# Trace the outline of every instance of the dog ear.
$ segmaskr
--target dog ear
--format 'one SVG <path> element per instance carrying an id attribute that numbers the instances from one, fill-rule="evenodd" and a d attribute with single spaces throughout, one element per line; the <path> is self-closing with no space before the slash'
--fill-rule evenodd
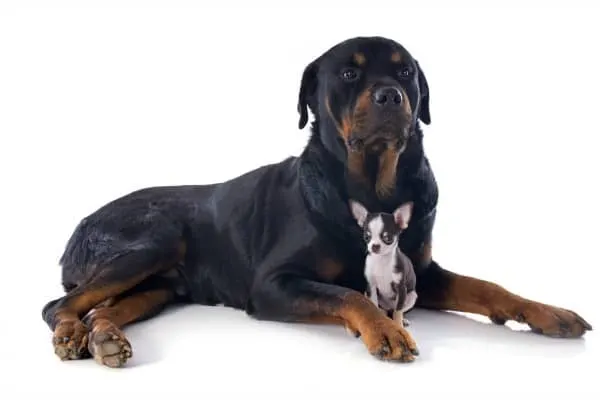
<path id="1" fill-rule="evenodd" d="M 431 122 L 430 112 L 429 105 L 429 87 L 425 75 L 418 62 L 419 61 L 415 61 L 418 71 L 418 82 L 420 94 L 418 119 L 419 118 L 424 124 L 429 125 Z"/>
<path id="2" fill-rule="evenodd" d="M 352 214 L 356 220 L 359 226 L 362 228 L 366 219 L 368 212 L 364 206 L 360 203 L 359 202 L 354 200 L 350 200 L 350 206 L 352 213 Z"/>
<path id="3" fill-rule="evenodd" d="M 412 214 L 413 204 L 412 202 L 408 202 L 401 205 L 394 211 L 393 215 L 396 223 L 402 229 L 406 229 L 410 220 Z"/>
<path id="4" fill-rule="evenodd" d="M 299 129 L 303 129 L 306 125 L 308 121 L 308 107 L 312 104 L 317 88 L 318 59 L 312 62 L 305 68 L 302 76 L 298 99 L 298 103 L 297 108 L 300 115 L 299 124 Z"/>

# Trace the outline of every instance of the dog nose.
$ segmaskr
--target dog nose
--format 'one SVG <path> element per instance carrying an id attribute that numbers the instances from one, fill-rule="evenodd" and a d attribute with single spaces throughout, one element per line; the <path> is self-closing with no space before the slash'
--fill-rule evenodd
<path id="1" fill-rule="evenodd" d="M 376 104 L 383 107 L 386 106 L 397 106 L 401 104 L 403 99 L 400 91 L 398 88 L 391 86 L 384 86 L 377 89 L 374 93 L 374 100 Z"/>
<path id="2" fill-rule="evenodd" d="M 378 244 L 373 244 L 371 247 L 372 252 L 374 253 L 378 253 L 380 250 L 380 245 Z"/>

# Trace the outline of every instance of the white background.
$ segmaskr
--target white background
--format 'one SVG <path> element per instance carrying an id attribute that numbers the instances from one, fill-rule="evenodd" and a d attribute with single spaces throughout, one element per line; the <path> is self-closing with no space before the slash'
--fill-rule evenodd
<path id="1" fill-rule="evenodd" d="M 555 4 L 504 2 L 505 8 L 468 8 L 466 1 L 442 8 L 413 8 L 412 2 L 342 2 L 325 7 L 325 1 L 299 3 L 292 9 L 266 3 L 202 8 L 193 2 L 157 1 L 50 2 L 4 1 L 0 9 L 0 171 L 2 175 L 0 301 L 0 391 L 12 398 L 31 390 L 68 398 L 106 394 L 123 397 L 127 392 L 190 391 L 199 399 L 208 392 L 278 392 L 280 397 L 300 392 L 319 399 L 322 394 L 336 399 L 343 393 L 401 397 L 411 393 L 508 393 L 516 397 L 597 391 L 599 338 L 596 330 L 581 340 L 556 340 L 522 332 L 523 326 L 497 327 L 474 317 L 417 311 L 409 315 L 422 356 L 411 365 L 386 364 L 371 357 L 360 341 L 349 337 L 341 328 L 255 322 L 237 310 L 188 306 L 125 329 L 135 352 L 126 369 L 110 370 L 91 360 L 60 362 L 53 352 L 50 331 L 40 317 L 44 303 L 61 295 L 58 257 L 78 220 L 115 197 L 145 186 L 217 182 L 301 151 L 309 132 L 297 130 L 296 102 L 301 73 L 307 63 L 338 41 L 357 35 L 383 35 L 402 42 L 420 62 L 430 83 L 432 124 L 425 128 L 426 148 L 441 190 L 433 256 L 444 266 L 458 272 L 492 280 L 521 295 L 575 310 L 600 330 L 598 286 L 598 232 L 599 111 L 598 10 L 570 0 L 569 10 Z"/>

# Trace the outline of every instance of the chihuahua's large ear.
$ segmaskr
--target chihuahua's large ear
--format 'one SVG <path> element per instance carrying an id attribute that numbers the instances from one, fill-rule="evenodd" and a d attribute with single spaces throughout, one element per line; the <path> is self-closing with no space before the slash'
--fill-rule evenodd
<path id="1" fill-rule="evenodd" d="M 352 214 L 361 228 L 364 224 L 368 213 L 367 209 L 360 203 L 359 202 L 354 200 L 349 201 Z"/>
<path id="2" fill-rule="evenodd" d="M 317 77 L 319 58 L 310 63 L 305 69 L 303 73 L 299 92 L 297 109 L 300 115 L 299 124 L 299 129 L 303 129 L 306 125 L 308 121 L 308 110 L 309 106 L 313 105 L 314 98 L 316 94 L 318 78 Z"/>
<path id="3" fill-rule="evenodd" d="M 420 94 L 418 119 L 419 118 L 424 124 L 429 125 L 431 122 L 429 102 L 430 95 L 429 94 L 429 87 L 425 75 L 418 62 L 415 60 L 418 71 L 418 82 Z"/>
<path id="4" fill-rule="evenodd" d="M 395 221 L 401 229 L 406 229 L 410 220 L 412 214 L 413 204 L 412 202 L 406 202 L 398 207 L 393 213 Z"/>

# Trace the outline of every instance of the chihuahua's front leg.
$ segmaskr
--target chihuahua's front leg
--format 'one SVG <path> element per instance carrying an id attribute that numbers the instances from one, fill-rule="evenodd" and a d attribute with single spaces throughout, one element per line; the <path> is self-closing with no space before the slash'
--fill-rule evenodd
<path id="1" fill-rule="evenodd" d="M 370 283 L 367 289 L 367 295 L 373 303 L 375 306 L 379 307 L 378 298 L 378 291 L 375 285 Z"/>

